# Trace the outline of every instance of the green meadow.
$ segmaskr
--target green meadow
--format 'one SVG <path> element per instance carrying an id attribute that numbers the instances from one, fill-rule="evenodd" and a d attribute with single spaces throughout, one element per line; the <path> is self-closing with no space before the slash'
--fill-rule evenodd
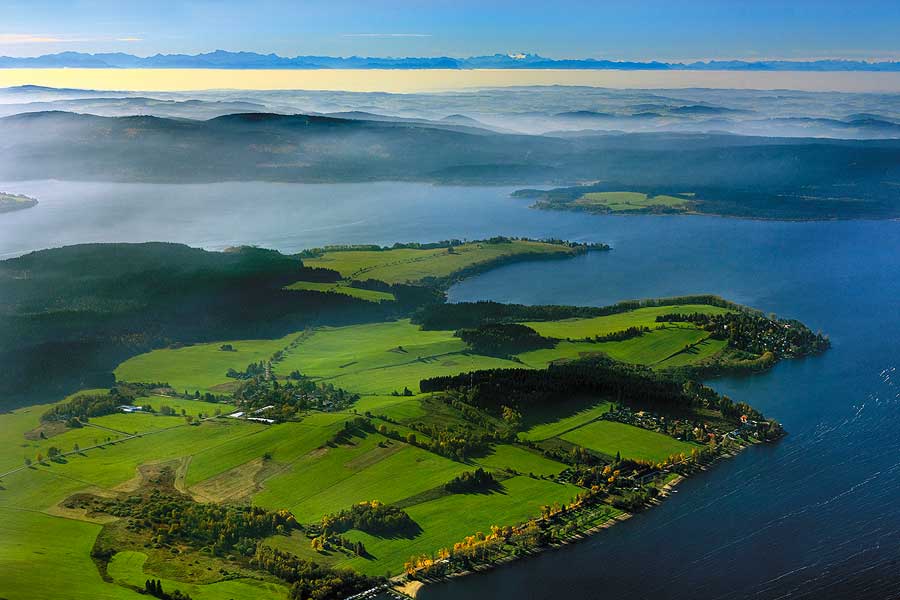
<path id="1" fill-rule="evenodd" d="M 534 329 L 543 336 L 561 339 L 579 339 L 612 333 L 625 330 L 631 327 L 639 327 L 643 326 L 652 328 L 665 323 L 657 323 L 656 318 L 661 315 L 677 313 L 682 314 L 720 314 L 731 312 L 729 309 L 707 305 L 688 304 L 650 307 L 636 309 L 631 311 L 590 318 L 580 318 L 555 321 L 547 321 L 525 322 L 524 324 Z"/>
<path id="2" fill-rule="evenodd" d="M 323 283 L 300 281 L 287 286 L 287 289 L 294 290 L 299 290 L 314 291 L 326 293 L 335 293 L 349 296 L 372 302 L 394 301 L 396 298 L 392 293 L 353 287 L 342 283 Z"/>
<path id="3" fill-rule="evenodd" d="M 565 416 L 565 413 L 554 413 L 546 419 L 533 425 L 520 434 L 521 438 L 534 441 L 539 441 L 555 437 L 598 419 L 609 410 L 610 406 L 609 402 L 600 402 L 579 410 L 573 414 Z"/>
<path id="4" fill-rule="evenodd" d="M 369 250 L 343 249 L 327 251 L 320 257 L 303 259 L 304 266 L 326 268 L 338 271 L 346 279 L 375 279 L 389 283 L 414 283 L 429 277 L 445 278 L 470 267 L 488 264 L 518 255 L 544 256 L 555 255 L 574 255 L 575 250 L 562 245 L 523 240 L 517 240 L 506 243 L 472 242 L 453 247 L 452 252 L 447 248 L 424 249 L 404 248 L 385 250 Z"/>
<path id="5" fill-rule="evenodd" d="M 170 593 L 176 589 L 187 594 L 194 600 L 285 600 L 289 598 L 288 590 L 282 585 L 245 578 L 231 579 L 208 584 L 191 584 L 162 577 L 161 582 L 164 590 Z M 109 576 L 118 583 L 134 586 L 142 587 L 148 576 L 144 571 L 144 565 L 148 558 L 145 553 L 134 551 L 122 551 L 113 556 L 108 567 Z"/>
<path id="6" fill-rule="evenodd" d="M 94 540 L 100 531 L 101 525 L 49 515 L 32 509 L 0 506 L 0 595 L 9 600 L 135 600 L 146 597 L 125 588 L 104 582 L 90 556 Z"/>
<path id="7" fill-rule="evenodd" d="M 340 567 L 349 567 L 364 573 L 375 575 L 400 572 L 404 564 L 412 555 L 429 554 L 479 532 L 489 533 L 491 526 L 522 522 L 539 515 L 541 505 L 570 502 L 581 490 L 576 486 L 523 476 L 517 476 L 503 481 L 499 490 L 487 493 L 453 494 L 407 507 L 406 511 L 422 530 L 413 537 L 380 537 L 352 529 L 345 537 L 363 542 L 370 557 L 349 557 L 342 555 L 318 556 Z M 285 550 L 302 554 L 310 542 L 303 536 L 275 537 L 269 542 Z"/>
<path id="8" fill-rule="evenodd" d="M 620 191 L 618 192 L 594 192 L 586 193 L 570 204 L 576 207 L 596 208 L 601 207 L 614 212 L 644 212 L 660 208 L 664 208 L 672 210 L 686 210 L 690 205 L 690 199 L 667 195 L 649 196 L 645 193 Z"/>
<path id="9" fill-rule="evenodd" d="M 383 395 L 408 388 L 416 392 L 420 380 L 435 376 L 453 374 L 479 369 L 519 366 L 512 361 L 469 353 L 465 344 L 450 331 L 423 331 L 406 319 L 391 322 L 320 329 L 286 352 L 285 359 L 277 364 L 276 373 L 284 375 L 298 369 L 303 374 L 362 394 Z"/>
<path id="10" fill-rule="evenodd" d="M 157 350 L 137 356 L 122 363 L 114 372 L 117 380 L 136 382 L 164 382 L 180 392 L 184 390 L 195 391 L 209 391 L 219 385 L 233 381 L 226 376 L 228 369 L 243 370 L 251 363 L 267 360 L 273 354 L 289 345 L 299 334 L 294 333 L 276 340 L 256 340 L 224 341 Z M 228 352 L 220 348 L 229 343 L 234 349 Z"/>
<path id="11" fill-rule="evenodd" d="M 622 457 L 660 462 L 673 455 L 682 453 L 689 454 L 698 445 L 680 441 L 670 436 L 629 425 L 611 421 L 599 420 L 587 424 L 561 435 L 560 438 L 612 457 L 621 452 Z"/>
<path id="12" fill-rule="evenodd" d="M 362 395 L 348 411 L 327 413 L 310 411 L 289 422 L 269 426 L 227 417 L 237 405 L 157 395 L 136 398 L 135 404 L 173 408 L 176 416 L 116 413 L 93 418 L 82 428 L 42 427 L 40 417 L 49 406 L 35 406 L 0 415 L 0 473 L 15 470 L 0 480 L 0 598 L 138 598 L 127 586 L 141 587 L 148 577 L 161 578 L 166 590 L 181 590 L 197 600 L 285 599 L 286 587 L 237 575 L 218 581 L 163 567 L 152 549 L 129 548 L 116 554 L 109 565 L 110 582 L 104 582 L 89 556 L 102 522 L 62 507 L 59 502 L 80 491 L 109 495 L 140 484 L 139 467 L 162 462 L 175 467 L 177 488 L 204 502 L 252 503 L 272 510 L 289 509 L 301 523 L 311 523 L 360 501 L 399 503 L 422 529 L 411 537 L 384 538 L 353 530 L 346 537 L 364 542 L 369 557 L 313 552 L 305 535 L 275 536 L 268 542 L 306 558 L 371 574 L 398 573 L 412 554 L 429 554 L 494 525 L 514 525 L 539 514 L 541 505 L 571 502 L 581 488 L 552 480 L 567 466 L 521 444 L 495 443 L 464 461 L 456 461 L 379 433 L 357 431 L 346 444 L 333 441 L 346 422 L 368 412 L 402 437 L 414 432 L 419 444 L 432 441 L 414 425 L 452 427 L 465 422 L 460 410 L 418 391 L 423 378 L 491 368 L 544 368 L 552 362 L 600 352 L 620 360 L 660 367 L 687 365 L 719 352 L 725 345 L 690 324 L 656 324 L 656 315 L 673 312 L 724 312 L 704 304 L 646 308 L 602 317 L 526 323 L 543 335 L 561 340 L 557 346 L 505 358 L 476 354 L 450 331 L 422 331 L 408 319 L 339 327 L 320 327 L 270 340 L 232 340 L 156 350 L 127 360 L 114 371 L 119 381 L 165 382 L 178 391 L 230 393 L 236 382 L 225 375 L 283 351 L 283 358 L 271 366 L 281 380 L 294 372 Z M 577 444 L 603 454 L 657 461 L 695 447 L 661 434 L 601 419 L 610 406 L 601 398 L 582 398 L 527 414 L 519 439 L 540 443 Z M 391 282 L 417 281 L 427 276 L 445 277 L 467 267 L 522 252 L 555 253 L 571 250 L 562 246 L 532 242 L 505 244 L 466 244 L 453 250 L 331 251 L 305 264 L 338 269 L 346 278 L 376 278 Z M 449 493 L 443 486 L 454 477 L 480 467 L 499 475 L 499 488 L 483 493 Z M 625 341 L 596 343 L 577 340 L 619 331 L 638 325 L 655 330 Z M 319 285 L 374 301 L 389 300 L 345 285 L 300 283 L 290 287 L 307 290 Z M 78 445 L 80 452 L 25 468 L 25 460 L 47 455 L 50 446 L 70 452 Z M 189 424 L 183 414 L 207 419 Z M 76 592 L 65 580 L 79 579 Z"/>
<path id="13" fill-rule="evenodd" d="M 326 514 L 358 502 L 377 499 L 383 502 L 396 502 L 441 485 L 462 472 L 472 468 L 418 448 L 374 434 L 369 434 L 364 439 L 355 438 L 353 446 L 340 446 L 307 455 L 277 475 L 265 481 L 261 492 L 254 497 L 254 502 L 269 508 L 288 507 L 301 522 L 315 522 Z"/>

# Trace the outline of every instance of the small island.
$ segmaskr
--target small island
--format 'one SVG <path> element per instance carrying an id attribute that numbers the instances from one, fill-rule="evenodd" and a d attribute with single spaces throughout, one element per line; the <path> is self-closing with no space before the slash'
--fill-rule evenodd
<path id="1" fill-rule="evenodd" d="M 3 213 L 26 209 L 37 205 L 38 201 L 36 199 L 23 195 L 0 192 L 0 213 Z"/>

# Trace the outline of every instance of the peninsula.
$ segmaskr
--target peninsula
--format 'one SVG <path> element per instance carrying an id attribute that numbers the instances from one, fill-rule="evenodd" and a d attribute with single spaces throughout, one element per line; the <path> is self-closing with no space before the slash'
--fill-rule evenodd
<path id="1" fill-rule="evenodd" d="M 29 562 L 14 574 L 0 570 L 0 589 L 42 589 L 47 598 L 67 598 L 67 577 L 78 575 L 79 589 L 98 597 L 336 599 L 378 589 L 413 590 L 418 584 L 555 547 L 653 506 L 680 479 L 752 444 L 774 441 L 783 435 L 782 425 L 743 402 L 717 393 L 699 379 L 721 369 L 756 370 L 828 349 L 828 339 L 802 325 L 709 295 L 628 301 L 605 307 L 447 303 L 444 291 L 450 282 L 514 260 L 564 260 L 583 253 L 609 250 L 606 245 L 496 237 L 488 240 L 321 248 L 291 256 L 252 247 L 212 253 L 173 244 L 99 244 L 42 251 L 0 263 L 4 294 L 0 329 L 12 342 L 19 388 L 38 390 L 50 401 L 0 414 L 0 511 L 16 511 L 14 518 L 0 520 L 0 531 Z M 68 390 L 40 387 L 48 368 Z M 62 569 L 67 576 L 46 580 L 49 569 Z"/>

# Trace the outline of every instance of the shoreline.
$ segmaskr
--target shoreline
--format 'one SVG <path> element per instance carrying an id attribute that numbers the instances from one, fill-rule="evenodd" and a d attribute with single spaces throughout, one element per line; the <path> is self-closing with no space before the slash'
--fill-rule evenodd
<path id="1" fill-rule="evenodd" d="M 594 216 L 623 218 L 634 217 L 706 217 L 747 221 L 798 223 L 846 222 L 859 221 L 869 221 L 873 222 L 892 221 L 900 221 L 900 216 L 877 217 L 871 216 L 843 217 L 822 217 L 774 218 L 759 216 L 731 215 L 722 213 L 707 213 L 695 211 L 666 212 L 604 212 L 566 208 L 546 207 L 533 204 L 526 207 L 532 210 L 567 213 L 579 213 Z"/>
<path id="2" fill-rule="evenodd" d="M 460 578 L 481 574 L 512 563 L 526 560 L 534 556 L 584 541 L 601 532 L 634 517 L 637 513 L 624 511 L 618 515 L 582 531 L 577 531 L 560 540 L 551 543 L 544 547 L 519 556 L 508 554 L 494 561 L 476 565 L 468 569 L 433 578 L 419 579 L 410 579 L 408 575 L 404 575 L 390 589 L 404 596 L 415 599 L 421 591 L 429 585 L 446 584 Z M 781 437 L 769 442 L 760 440 L 750 441 L 739 448 L 723 452 L 706 463 L 697 465 L 688 475 L 677 474 L 672 480 L 660 486 L 658 496 L 647 505 L 641 512 L 647 511 L 661 504 L 673 491 L 676 487 L 695 473 L 707 471 L 719 461 L 734 458 L 748 448 L 761 444 L 778 442 Z"/>

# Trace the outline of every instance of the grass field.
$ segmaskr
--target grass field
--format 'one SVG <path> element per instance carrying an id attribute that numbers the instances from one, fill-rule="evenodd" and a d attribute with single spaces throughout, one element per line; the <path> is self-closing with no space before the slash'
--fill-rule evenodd
<path id="1" fill-rule="evenodd" d="M 613 212 L 646 212 L 658 208 L 664 208 L 672 210 L 686 210 L 690 205 L 690 200 L 670 195 L 649 196 L 643 193 L 635 192 L 591 192 L 583 195 L 572 203 L 571 206 L 592 208 L 596 207 L 604 207 Z"/>
<path id="2" fill-rule="evenodd" d="M 470 353 L 465 344 L 450 331 L 423 331 L 405 319 L 397 321 L 341 327 L 322 327 L 307 335 L 295 333 L 276 340 L 250 340 L 201 344 L 175 349 L 161 349 L 132 358 L 115 370 L 116 378 L 126 381 L 164 381 L 178 390 L 205 391 L 233 381 L 226 377 L 227 369 L 243 370 L 249 363 L 267 359 L 278 350 L 287 349 L 285 359 L 274 366 L 276 374 L 285 376 L 294 370 L 361 394 L 384 395 L 407 387 L 416 393 L 421 379 L 481 369 L 522 367 L 518 362 Z M 667 328 L 624 341 L 595 343 L 561 341 L 556 348 L 538 350 L 518 355 L 526 367 L 544 368 L 553 360 L 578 357 L 586 353 L 603 352 L 618 360 L 649 365 L 675 366 L 706 358 L 723 348 L 717 341 L 704 344 L 685 356 L 673 356 L 687 346 L 702 341 L 707 333 L 687 324 L 670 324 Z M 677 305 L 647 308 L 597 318 L 525 323 L 542 335 L 567 340 L 603 335 L 636 326 L 657 327 L 655 316 L 671 312 L 717 314 L 728 309 L 703 305 Z M 223 343 L 230 343 L 236 350 L 232 352 L 220 350 Z M 202 412 L 198 406 L 187 411 Z"/>
<path id="3" fill-rule="evenodd" d="M 197 600 L 284 599 L 286 588 L 245 578 L 213 583 L 180 580 L 181 573 L 160 568 L 159 555 L 149 548 L 117 554 L 108 571 L 116 584 L 102 581 L 89 553 L 100 526 L 93 519 L 58 506 L 61 500 L 85 489 L 103 494 L 136 486 L 139 466 L 165 461 L 177 469 L 176 485 L 202 501 L 252 502 L 270 509 L 290 509 L 300 522 L 313 522 L 362 500 L 400 502 L 422 529 L 415 537 L 386 539 L 352 530 L 346 536 L 363 541 L 372 558 L 313 555 L 305 536 L 279 537 L 271 542 L 304 556 L 371 574 L 398 573 L 411 554 L 430 553 L 493 525 L 515 524 L 538 514 L 540 505 L 572 500 L 579 488 L 537 477 L 559 474 L 566 466 L 524 447 L 501 443 L 467 462 L 457 462 L 375 433 L 354 436 L 350 445 L 329 443 L 344 422 L 368 411 L 397 422 L 389 426 L 406 436 L 413 422 L 450 427 L 462 418 L 457 410 L 428 395 L 391 396 L 406 387 L 417 393 L 420 379 L 481 369 L 527 366 L 541 369 L 553 360 L 599 351 L 621 360 L 661 367 L 683 365 L 721 351 L 725 342 L 706 339 L 706 332 L 682 323 L 624 341 L 597 343 L 566 341 L 614 332 L 638 325 L 656 327 L 655 316 L 669 312 L 725 312 L 715 307 L 690 305 L 648 308 L 605 317 L 528 324 L 541 334 L 562 339 L 557 348 L 520 354 L 521 362 L 471 353 L 451 331 L 422 331 L 408 320 L 340 327 L 324 327 L 271 340 L 219 342 L 151 352 L 124 362 L 115 372 L 120 381 L 165 381 L 178 390 L 221 391 L 229 368 L 240 370 L 283 349 L 286 357 L 273 368 L 281 378 L 293 371 L 364 395 L 349 412 L 305 414 L 300 421 L 268 426 L 224 417 L 189 426 L 181 415 L 228 413 L 235 406 L 162 396 L 139 398 L 135 403 L 172 407 L 180 416 L 119 413 L 93 418 L 86 427 L 74 429 L 48 428 L 47 440 L 34 433 L 47 406 L 35 406 L 0 415 L 0 473 L 23 466 L 23 461 L 54 446 L 66 452 L 78 444 L 82 452 L 13 473 L 0 480 L 0 598 L 97 599 L 138 598 L 137 594 L 118 584 L 139 585 L 156 569 L 167 590 L 181 589 Z M 609 406 L 601 398 L 581 398 L 527 414 L 523 439 L 573 442 L 608 455 L 657 460 L 696 447 L 660 434 L 599 419 Z M 415 251 L 417 259 L 394 264 L 364 263 L 363 254 L 402 257 L 403 251 L 327 253 L 336 260 L 350 257 L 361 262 L 344 265 L 370 277 L 380 269 L 397 277 L 416 277 L 416 269 L 454 271 L 460 255 L 427 256 L 428 251 Z M 492 471 L 511 470 L 522 474 L 502 481 L 502 489 L 492 493 L 447 495 L 442 486 L 453 477 L 481 466 Z M 487 250 L 470 245 L 471 257 L 490 257 Z M 74 592 L 66 579 L 80 583 Z M 228 342 L 236 351 L 220 350 Z"/>
<path id="4" fill-rule="evenodd" d="M 533 329 L 543 336 L 561 339 L 580 339 L 622 331 L 632 327 L 644 326 L 653 328 L 661 324 L 656 322 L 656 316 L 675 313 L 686 314 L 720 314 L 732 312 L 728 309 L 707 305 L 672 305 L 665 306 L 641 308 L 627 312 L 591 318 L 568 319 L 557 321 L 527 322 L 523 323 Z"/>
<path id="5" fill-rule="evenodd" d="M 718 340 L 707 338 L 700 342 L 690 349 L 679 353 L 654 365 L 655 367 L 660 368 L 677 367 L 695 363 L 710 357 L 724 350 L 727 344 L 727 340 Z"/>
<path id="6" fill-rule="evenodd" d="M 354 438 L 355 444 L 351 446 L 343 445 L 304 455 L 288 469 L 264 482 L 262 491 L 254 497 L 254 502 L 269 508 L 290 508 L 300 522 L 315 522 L 324 515 L 347 507 L 356 502 L 376 499 L 386 503 L 395 502 L 443 484 L 462 472 L 473 468 L 406 444 L 387 439 L 377 434 L 370 434 L 363 438 Z"/>
<path id="7" fill-rule="evenodd" d="M 188 346 L 175 349 L 161 349 L 137 356 L 122 363 L 114 372 L 117 380 L 133 382 L 165 382 L 178 391 L 207 391 L 218 385 L 232 381 L 225 375 L 230 368 L 241 371 L 246 368 L 248 364 L 268 359 L 271 355 L 289 345 L 299 334 L 293 333 L 279 339 L 271 340 L 256 340 L 226 341 Z M 234 351 L 221 351 L 222 344 L 232 344 Z"/>
<path id="8" fill-rule="evenodd" d="M 540 515 L 540 506 L 556 502 L 563 503 L 571 501 L 580 491 L 578 487 L 522 476 L 502 481 L 502 491 L 486 494 L 455 494 L 410 507 L 406 509 L 411 518 L 422 527 L 422 532 L 414 538 L 382 538 L 357 531 L 352 531 L 345 535 L 349 538 L 362 541 L 373 559 L 356 557 L 339 561 L 339 566 L 350 567 L 369 574 L 382 574 L 386 571 L 397 572 L 401 570 L 405 561 L 416 554 L 430 554 L 443 547 L 452 547 L 453 543 L 478 532 L 489 532 L 492 525 L 514 525 Z"/>
<path id="9" fill-rule="evenodd" d="M 304 375 L 325 380 L 337 386 L 362 394 L 383 395 L 408 387 L 416 393 L 420 379 L 481 369 L 519 366 L 513 361 L 467 353 L 466 345 L 449 331 L 422 331 L 405 319 L 392 322 L 333 328 L 321 328 L 286 353 L 285 359 L 276 366 L 276 373 L 284 375 L 296 369 Z"/>
<path id="10" fill-rule="evenodd" d="M 510 243 L 469 243 L 454 247 L 453 254 L 447 248 L 427 249 L 411 249 L 407 248 L 377 251 L 367 250 L 343 250 L 326 252 L 321 257 L 304 259 L 303 264 L 310 267 L 321 267 L 336 270 L 344 277 L 350 279 L 375 279 L 390 283 L 418 282 L 427 277 L 445 278 L 467 267 L 488 263 L 516 255 L 558 255 L 562 256 L 574 254 L 574 250 L 565 246 L 533 241 L 514 241 Z"/>
<path id="11" fill-rule="evenodd" d="M 272 455 L 272 460 L 284 463 L 289 463 L 323 444 L 342 427 L 346 415 L 322 415 L 336 418 L 331 423 L 313 424 L 304 422 L 298 423 L 286 423 L 269 426 L 236 421 L 245 427 L 246 434 L 226 440 L 222 443 L 207 447 L 192 454 L 191 460 L 185 480 L 186 485 L 190 486 L 263 456 L 267 452 Z"/>
<path id="12" fill-rule="evenodd" d="M 287 289 L 294 290 L 301 290 L 316 291 L 326 293 L 337 293 L 353 297 L 372 302 L 394 301 L 396 299 L 392 293 L 358 288 L 340 283 L 323 283 L 299 281 L 288 286 Z"/>
<path id="13" fill-rule="evenodd" d="M 609 410 L 610 406 L 609 402 L 599 402 L 579 410 L 573 414 L 559 417 L 556 413 L 551 418 L 533 425 L 520 434 L 521 438 L 534 441 L 539 441 L 559 436 L 566 432 L 596 420 Z"/>
<path id="14" fill-rule="evenodd" d="M 617 360 L 630 363 L 655 366 L 664 362 L 678 354 L 688 346 L 699 343 L 708 337 L 708 333 L 695 327 L 687 326 L 680 327 L 670 326 L 665 329 L 652 331 L 642 336 L 621 341 L 595 343 L 587 342 L 559 342 L 555 348 L 537 350 L 517 355 L 524 364 L 533 368 L 545 368 L 552 362 L 563 358 L 572 359 L 601 352 Z M 707 351 L 721 348 L 720 346 L 710 345 L 689 354 L 683 359 L 685 364 L 696 361 L 707 355 Z"/>
<path id="15" fill-rule="evenodd" d="M 420 396 L 407 397 L 390 395 L 386 396 L 370 395 L 372 396 L 363 396 L 353 407 L 360 413 L 371 412 L 375 415 L 383 415 L 398 421 L 408 421 L 426 414 L 420 402 Z"/>
<path id="16" fill-rule="evenodd" d="M 209 415 L 214 414 L 217 408 L 223 414 L 227 414 L 235 410 L 235 405 L 226 403 L 212 403 L 199 400 L 187 399 L 176 397 L 154 395 L 136 399 L 136 404 L 142 406 L 149 404 L 154 410 L 158 411 L 164 406 L 169 406 L 179 414 L 184 410 L 186 414 L 196 416 L 200 414 Z"/>
<path id="17" fill-rule="evenodd" d="M 148 413 L 116 413 L 90 419 L 89 426 L 99 427 L 111 429 L 128 434 L 133 434 L 164 429 L 185 424 L 184 416 L 165 416 Z"/>
<path id="18" fill-rule="evenodd" d="M 547 458 L 539 453 L 522 447 L 505 444 L 500 444 L 493 447 L 488 455 L 474 459 L 475 463 L 489 470 L 513 470 L 523 474 L 548 475 L 556 475 L 566 468 L 566 465 Z"/>
<path id="19" fill-rule="evenodd" d="M 90 556 L 91 548 L 100 529 L 99 525 L 52 516 L 31 510 L 0 507 L 0 597 L 10 600 L 136 600 L 146 597 L 121 587 L 104 583 Z"/>
<path id="20" fill-rule="evenodd" d="M 610 456 L 620 453 L 622 457 L 660 462 L 672 455 L 682 453 L 690 454 L 691 450 L 699 446 L 684 442 L 663 434 L 650 431 L 637 427 L 611 421 L 601 420 L 592 422 L 561 435 L 562 439 Z"/>

